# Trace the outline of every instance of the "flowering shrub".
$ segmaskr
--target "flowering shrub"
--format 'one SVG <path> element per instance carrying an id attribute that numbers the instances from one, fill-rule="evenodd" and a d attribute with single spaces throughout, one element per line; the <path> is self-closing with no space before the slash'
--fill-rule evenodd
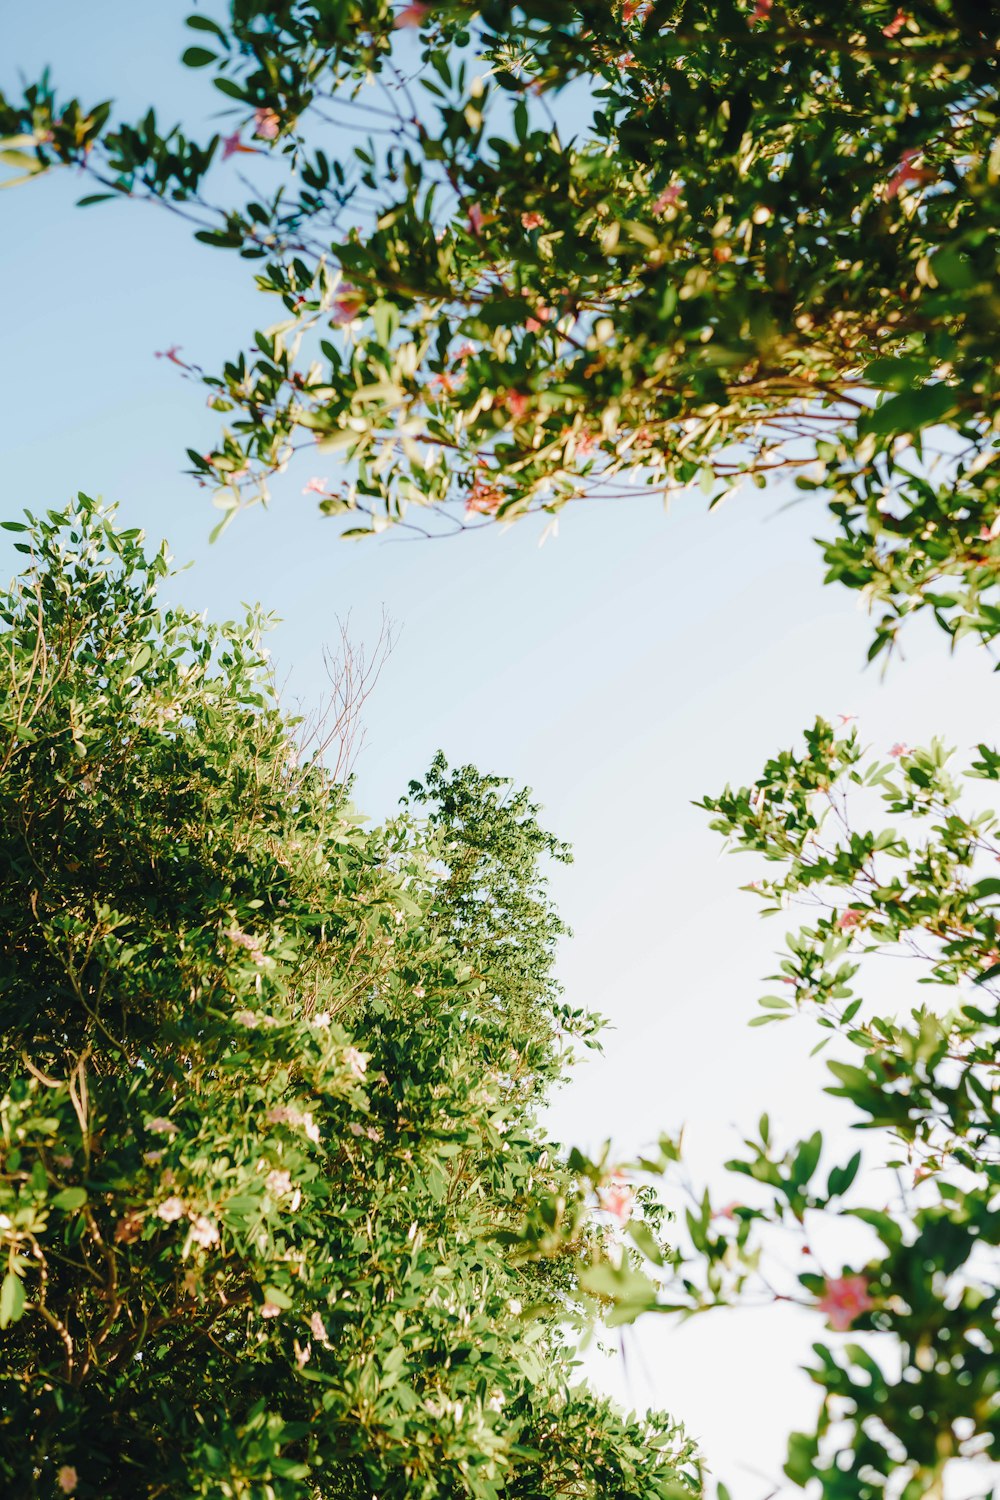
<path id="1" fill-rule="evenodd" d="M 10 1495 L 269 1497 L 348 1496 L 677 1495 L 697 1483 L 691 1446 L 665 1416 L 629 1420 L 577 1383 L 563 1329 L 580 1299 L 572 1258 L 518 1261 L 508 1246 L 534 1198 L 578 1202 L 575 1180 L 535 1122 L 539 1102 L 595 1021 L 564 1006 L 549 971 L 559 923 L 546 897 L 539 859 L 565 851 L 536 824 L 534 804 L 496 779 L 436 763 L 410 790 L 412 808 L 378 828 L 366 827 L 322 762 L 301 760 L 267 674 L 258 618 L 219 627 L 157 603 L 168 562 L 83 497 L 72 510 L 12 525 L 28 569 L 0 602 L 4 686 L 0 744 L 0 898 L 6 959 L 0 991 L 0 1246 L 0 1489 Z M 606 1232 L 577 1208 L 574 1248 Z"/>

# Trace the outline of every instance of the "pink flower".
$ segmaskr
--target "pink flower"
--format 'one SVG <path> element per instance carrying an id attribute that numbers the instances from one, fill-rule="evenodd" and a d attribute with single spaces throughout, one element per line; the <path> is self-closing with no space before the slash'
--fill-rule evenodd
<path id="1" fill-rule="evenodd" d="M 255 110 L 254 117 L 254 132 L 257 137 L 268 140 L 273 140 L 277 138 L 281 125 L 281 119 L 275 111 L 266 107 L 260 107 Z"/>
<path id="2" fill-rule="evenodd" d="M 324 494 L 328 494 L 328 481 L 326 478 L 312 477 L 303 488 L 302 493 L 307 494 L 313 493 Z"/>
<path id="3" fill-rule="evenodd" d="M 355 287 L 345 282 L 339 287 L 339 295 L 333 304 L 333 316 L 331 321 L 334 326 L 345 326 L 355 321 L 359 316 L 364 300 L 362 295 Z"/>
<path id="4" fill-rule="evenodd" d="M 552 310 L 545 306 L 540 306 L 535 309 L 535 315 L 527 318 L 524 326 L 528 332 L 536 333 L 540 331 L 542 324 L 549 321 L 552 317 Z"/>
<path id="5" fill-rule="evenodd" d="M 845 714 L 842 713 L 837 715 L 842 727 L 854 721 L 857 719 L 857 715 L 849 713 Z"/>
<path id="6" fill-rule="evenodd" d="M 847 931 L 856 927 L 862 922 L 864 915 L 863 911 L 853 908 L 848 908 L 838 917 L 837 926 L 843 931 Z"/>
<path id="7" fill-rule="evenodd" d="M 298 1110 L 293 1107 L 281 1105 L 270 1108 L 265 1117 L 268 1123 L 275 1124 L 287 1124 L 295 1126 L 301 1123 L 301 1116 Z"/>
<path id="8" fill-rule="evenodd" d="M 239 131 L 237 131 L 229 136 L 222 137 L 222 159 L 226 160 L 235 154 L 258 154 L 256 148 L 242 144 Z"/>
<path id="9" fill-rule="evenodd" d="M 753 14 L 750 20 L 751 25 L 768 20 L 773 6 L 773 0 L 756 0 Z"/>
<path id="10" fill-rule="evenodd" d="M 275 1196 L 280 1196 L 290 1192 L 292 1186 L 290 1172 L 286 1170 L 275 1169 L 270 1172 L 265 1180 L 266 1189 Z"/>
<path id="11" fill-rule="evenodd" d="M 190 1231 L 192 1239 L 203 1248 L 209 1248 L 219 1241 L 219 1231 L 215 1224 L 205 1216 L 198 1216 L 192 1222 Z"/>
<path id="12" fill-rule="evenodd" d="M 248 1010 L 240 1010 L 234 1014 L 234 1021 L 250 1029 L 255 1029 L 259 1024 L 257 1016 L 252 1012 Z"/>
<path id="13" fill-rule="evenodd" d="M 846 1331 L 856 1319 L 875 1305 L 867 1290 L 867 1281 L 864 1276 L 855 1274 L 826 1280 L 824 1295 L 816 1302 L 817 1309 L 826 1314 L 831 1327 L 837 1331 Z"/>
<path id="14" fill-rule="evenodd" d="M 325 1344 L 328 1343 L 328 1334 L 322 1317 L 318 1311 L 312 1314 L 310 1318 L 310 1331 L 312 1335 L 317 1341 Z"/>
<path id="15" fill-rule="evenodd" d="M 922 148 L 909 148 L 902 153 L 899 165 L 887 183 L 884 192 L 884 197 L 888 200 L 895 198 L 904 189 L 912 184 L 919 185 L 932 179 L 934 174 L 928 169 L 914 165 L 914 161 L 923 155 Z"/>
<path id="16" fill-rule="evenodd" d="M 515 421 L 522 419 L 525 415 L 530 405 L 529 396 L 517 391 L 508 391 L 504 398 L 506 407 Z"/>
<path id="17" fill-rule="evenodd" d="M 634 1189 L 621 1177 L 614 1177 L 608 1187 L 602 1190 L 599 1196 L 601 1208 L 619 1220 L 621 1224 L 626 1224 L 631 1216 L 634 1204 Z"/>
<path id="18" fill-rule="evenodd" d="M 909 748 L 904 742 L 895 742 L 889 750 L 889 755 L 893 758 L 899 758 L 910 753 Z"/>
<path id="19" fill-rule="evenodd" d="M 185 1203 L 178 1196 L 171 1196 L 162 1202 L 156 1211 L 158 1217 L 166 1223 L 176 1222 L 185 1215 Z"/>
<path id="20" fill-rule="evenodd" d="M 147 1129 L 153 1133 L 158 1133 L 167 1134 L 172 1136 L 177 1134 L 178 1127 L 173 1122 L 166 1118 L 162 1117 L 158 1117 L 151 1120 L 148 1124 Z"/>
<path id="21" fill-rule="evenodd" d="M 652 206 L 653 212 L 657 214 L 663 213 L 667 208 L 676 204 L 680 198 L 681 188 L 679 184 L 670 184 L 661 193 L 654 202 Z"/>
<path id="22" fill-rule="evenodd" d="M 259 1315 L 263 1318 L 269 1319 L 279 1316 L 282 1310 L 278 1305 L 268 1300 L 263 1303 L 259 1310 Z"/>
<path id="23" fill-rule="evenodd" d="M 183 368 L 187 368 L 185 362 L 178 358 L 181 346 L 171 345 L 166 351 L 155 351 L 155 357 L 160 358 L 165 358 Z"/>
<path id="24" fill-rule="evenodd" d="M 58 1470 L 57 1482 L 60 1489 L 66 1496 L 75 1493 L 78 1481 L 78 1474 L 76 1468 L 71 1465 L 64 1465 Z"/>
<path id="25" fill-rule="evenodd" d="M 892 21 L 882 28 L 883 35 L 890 39 L 895 37 L 904 27 L 908 18 L 903 10 L 898 10 Z"/>
<path id="26" fill-rule="evenodd" d="M 141 1235 L 142 1225 L 142 1217 L 138 1213 L 130 1211 L 117 1221 L 114 1236 L 114 1242 L 127 1244 L 132 1243 Z"/>
<path id="27" fill-rule="evenodd" d="M 474 203 L 468 210 L 468 221 L 472 233 L 478 235 L 482 230 L 486 217 L 482 209 L 478 203 Z"/>
<path id="28" fill-rule="evenodd" d="M 412 0 L 397 14 L 394 24 L 396 28 L 416 28 L 422 26 L 432 7 L 426 0 Z"/>
<path id="29" fill-rule="evenodd" d="M 544 218 L 542 214 L 536 211 L 526 211 L 521 214 L 520 219 L 523 228 L 529 231 L 541 227 L 544 223 Z"/>
<path id="30" fill-rule="evenodd" d="M 480 474 L 475 479 L 466 499 L 466 512 L 493 516 L 499 508 L 504 498 L 502 490 L 490 482 Z"/>

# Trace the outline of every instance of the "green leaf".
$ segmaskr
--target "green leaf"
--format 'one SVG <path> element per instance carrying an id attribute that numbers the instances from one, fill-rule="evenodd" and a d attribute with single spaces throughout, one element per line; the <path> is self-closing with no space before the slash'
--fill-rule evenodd
<path id="1" fill-rule="evenodd" d="M 286 1310 L 293 1308 L 293 1302 L 286 1292 L 271 1285 L 266 1285 L 263 1289 L 264 1300 Z"/>
<path id="2" fill-rule="evenodd" d="M 70 1187 L 59 1192 L 51 1201 L 52 1207 L 68 1213 L 76 1211 L 86 1203 L 88 1195 L 85 1189 L 81 1187 Z"/>
<path id="3" fill-rule="evenodd" d="M 836 1166 L 832 1168 L 829 1174 L 827 1186 L 827 1195 L 831 1197 L 841 1195 L 846 1192 L 853 1182 L 857 1174 L 861 1161 L 861 1152 L 856 1152 L 845 1166 Z"/>
<path id="4" fill-rule="evenodd" d="M 204 47 L 192 46 L 184 51 L 181 58 L 182 63 L 187 67 L 196 68 L 204 67 L 217 61 L 217 55 Z"/>
<path id="5" fill-rule="evenodd" d="M 246 91 L 232 80 L 224 77 L 217 77 L 212 80 L 214 87 L 228 97 L 241 102 L 247 102 Z"/>
<path id="6" fill-rule="evenodd" d="M 628 1233 L 633 1242 L 643 1255 L 657 1265 L 663 1265 L 663 1256 L 660 1246 L 648 1225 L 641 1220 L 633 1220 L 628 1227 Z"/>
<path id="7" fill-rule="evenodd" d="M 191 15 L 185 19 L 185 24 L 191 29 L 209 32 L 217 36 L 220 40 L 225 41 L 225 31 L 217 22 L 208 17 L 197 15 Z"/>
<path id="8" fill-rule="evenodd" d="M 859 422 L 859 428 L 876 435 L 911 434 L 942 421 L 958 411 L 956 391 L 951 387 L 938 383 L 906 391 L 886 401 Z"/>
<path id="9" fill-rule="evenodd" d="M 822 1150 L 822 1136 L 820 1132 L 816 1132 L 800 1145 L 792 1163 L 791 1172 L 792 1183 L 797 1187 L 804 1187 L 810 1180 L 817 1166 Z"/>
<path id="10" fill-rule="evenodd" d="M 5 1328 L 11 1323 L 19 1320 L 23 1314 L 26 1300 L 23 1284 L 18 1276 L 8 1270 L 0 1289 L 0 1329 Z"/>

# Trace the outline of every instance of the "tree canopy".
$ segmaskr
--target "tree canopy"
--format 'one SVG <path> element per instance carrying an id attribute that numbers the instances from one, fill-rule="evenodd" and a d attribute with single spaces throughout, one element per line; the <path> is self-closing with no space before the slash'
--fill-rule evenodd
<path id="1" fill-rule="evenodd" d="M 546 894 L 544 861 L 567 858 L 526 791 L 438 757 L 385 825 L 366 826 L 320 755 L 304 755 L 268 677 L 258 619 L 218 628 L 156 602 L 167 564 L 85 498 L 22 529 L 28 571 L 0 603 L 4 666 L 0 814 L 7 963 L 0 991 L 3 1099 L 0 1471 L 16 1493 L 364 1496 L 684 1496 L 702 1484 L 693 1447 L 667 1416 L 628 1419 L 576 1382 L 568 1327 L 600 1310 L 608 1324 L 763 1300 L 799 1302 L 851 1340 L 814 1346 L 822 1405 L 814 1432 L 792 1434 L 786 1475 L 832 1500 L 911 1500 L 948 1493 L 957 1466 L 988 1494 L 999 1433 L 997 815 L 972 805 L 965 779 L 1000 780 L 1000 755 L 985 741 L 960 764 L 942 742 L 881 756 L 821 721 L 747 786 L 703 799 L 716 831 L 765 863 L 751 887 L 769 913 L 806 903 L 754 1025 L 811 1016 L 831 1049 L 831 1086 L 867 1133 L 868 1150 L 834 1161 L 818 1132 L 785 1146 L 766 1115 L 733 1163 L 741 1199 L 723 1204 L 683 1178 L 675 1139 L 630 1166 L 560 1150 L 538 1126 L 539 1106 L 598 1023 L 562 999 L 550 966 L 563 927 Z M 827 502 L 826 577 L 861 591 L 876 613 L 873 656 L 922 608 L 955 638 L 1000 631 L 997 453 L 998 47 L 996 8 L 965 0 L 796 4 L 762 0 L 388 4 L 383 0 L 233 0 L 224 19 L 192 15 L 185 65 L 205 73 L 230 114 L 207 138 L 58 94 L 47 76 L 0 102 L 1 158 L 17 181 L 74 165 L 94 179 L 84 204 L 115 196 L 161 201 L 208 245 L 237 252 L 276 311 L 218 373 L 173 346 L 161 353 L 206 390 L 225 426 L 214 449 L 188 455 L 226 524 L 304 449 L 316 455 L 304 489 L 353 536 L 397 525 L 442 531 L 560 510 L 567 502 L 700 487 L 708 503 L 784 476 Z M 868 995 L 875 959 L 892 955 L 931 998 L 891 1015 Z M 830 1227 L 863 1229 L 867 1248 L 850 1259 Z M 666 1207 L 679 1212 L 676 1245 L 663 1244 Z"/>
<path id="2" fill-rule="evenodd" d="M 767 0 L 620 0 L 615 3 L 413 3 L 394 9 L 382 0 L 234 0 L 225 22 L 194 14 L 184 63 L 207 73 L 230 110 L 227 130 L 201 142 L 156 120 L 114 121 L 110 107 L 57 98 L 46 78 L 0 104 L 6 163 L 25 179 L 62 162 L 84 165 L 98 192 L 159 199 L 193 223 L 197 238 L 248 258 L 276 313 L 217 374 L 172 349 L 164 352 L 206 385 L 227 426 L 214 450 L 189 456 L 227 520 L 304 446 L 317 448 L 309 490 L 354 533 L 392 523 L 460 525 L 557 509 L 578 496 L 620 502 L 644 487 L 666 495 L 697 483 L 714 504 L 745 481 L 761 486 L 780 473 L 825 496 L 837 525 L 823 543 L 829 576 L 863 592 L 878 612 L 874 652 L 892 644 L 902 616 L 926 606 L 950 632 L 994 637 L 998 628 L 996 471 L 997 69 L 1000 35 L 993 10 L 969 0 L 798 4 Z"/>
<path id="3" fill-rule="evenodd" d="M 8 1495 L 271 1497 L 676 1496 L 696 1486 L 693 1447 L 665 1415 L 629 1419 L 578 1382 L 568 1327 L 580 1305 L 579 1258 L 598 1258 L 618 1219 L 584 1194 L 536 1117 L 547 1088 L 564 1073 L 575 1035 L 592 1037 L 595 1021 L 562 1005 L 549 974 L 556 919 L 545 892 L 541 856 L 562 850 L 539 825 L 528 797 L 468 767 L 451 772 L 439 757 L 398 818 L 368 828 L 320 759 L 300 756 L 295 730 L 274 698 L 258 617 L 220 627 L 156 602 L 168 561 L 82 496 L 72 509 L 13 524 L 29 565 L 0 603 L 3 672 L 0 847 L 6 961 L 0 991 L 0 1237 L 5 1259 L 0 1291 L 0 1474 Z M 555 1201 L 573 1233 L 547 1257 L 520 1252 L 521 1224 L 536 1198 Z"/>

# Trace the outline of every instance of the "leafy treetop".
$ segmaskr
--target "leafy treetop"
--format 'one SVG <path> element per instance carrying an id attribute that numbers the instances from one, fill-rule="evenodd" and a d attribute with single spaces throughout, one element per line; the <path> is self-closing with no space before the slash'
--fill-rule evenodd
<path id="1" fill-rule="evenodd" d="M 558 508 L 578 496 L 622 499 L 644 485 L 664 493 L 699 482 L 713 504 L 740 484 L 786 473 L 827 497 L 838 531 L 823 544 L 830 577 L 864 591 L 879 613 L 873 652 L 892 644 L 902 617 L 927 606 L 949 632 L 995 636 L 1000 618 L 996 581 L 1000 526 L 996 479 L 997 67 L 1000 36 L 993 11 L 970 0 L 852 0 L 852 4 L 658 0 L 411 3 L 395 11 L 382 0 L 284 1 L 233 0 L 226 24 L 196 14 L 186 64 L 207 70 L 232 111 L 232 132 L 198 143 L 148 114 L 137 123 L 110 123 L 110 107 L 57 102 L 46 79 L 0 105 L 6 161 L 25 178 L 63 162 L 84 165 L 102 193 L 157 198 L 194 223 L 197 238 L 247 257 L 279 315 L 216 375 L 166 351 L 208 390 L 229 424 L 214 451 L 190 460 L 228 519 L 306 444 L 344 466 L 333 482 L 317 473 L 307 485 L 326 512 L 348 517 L 350 534 L 392 523 L 462 525 Z M 234 155 L 248 168 L 237 185 L 218 165 Z"/>
<path id="2" fill-rule="evenodd" d="M 615 1220 L 591 1206 L 536 1116 L 546 1089 L 565 1069 L 571 1034 L 591 1037 L 595 1021 L 558 1005 L 549 972 L 555 931 L 538 861 L 552 844 L 524 793 L 498 807 L 496 779 L 436 762 L 416 793 L 419 809 L 367 827 L 321 760 L 301 755 L 294 728 L 276 702 L 261 641 L 262 617 L 219 627 L 156 600 L 169 563 L 83 496 L 72 508 L 12 524 L 27 570 L 0 599 L 0 908 L 5 958 L 0 977 L 0 1473 L 6 1493 L 27 1497 L 197 1496 L 221 1500 L 389 1497 L 673 1496 L 698 1484 L 692 1445 L 665 1415 L 628 1418 L 578 1382 L 568 1327 L 582 1307 L 576 1257 L 601 1254 Z M 537 1202 L 574 1226 L 560 1255 L 517 1254 L 522 1224 Z"/>

